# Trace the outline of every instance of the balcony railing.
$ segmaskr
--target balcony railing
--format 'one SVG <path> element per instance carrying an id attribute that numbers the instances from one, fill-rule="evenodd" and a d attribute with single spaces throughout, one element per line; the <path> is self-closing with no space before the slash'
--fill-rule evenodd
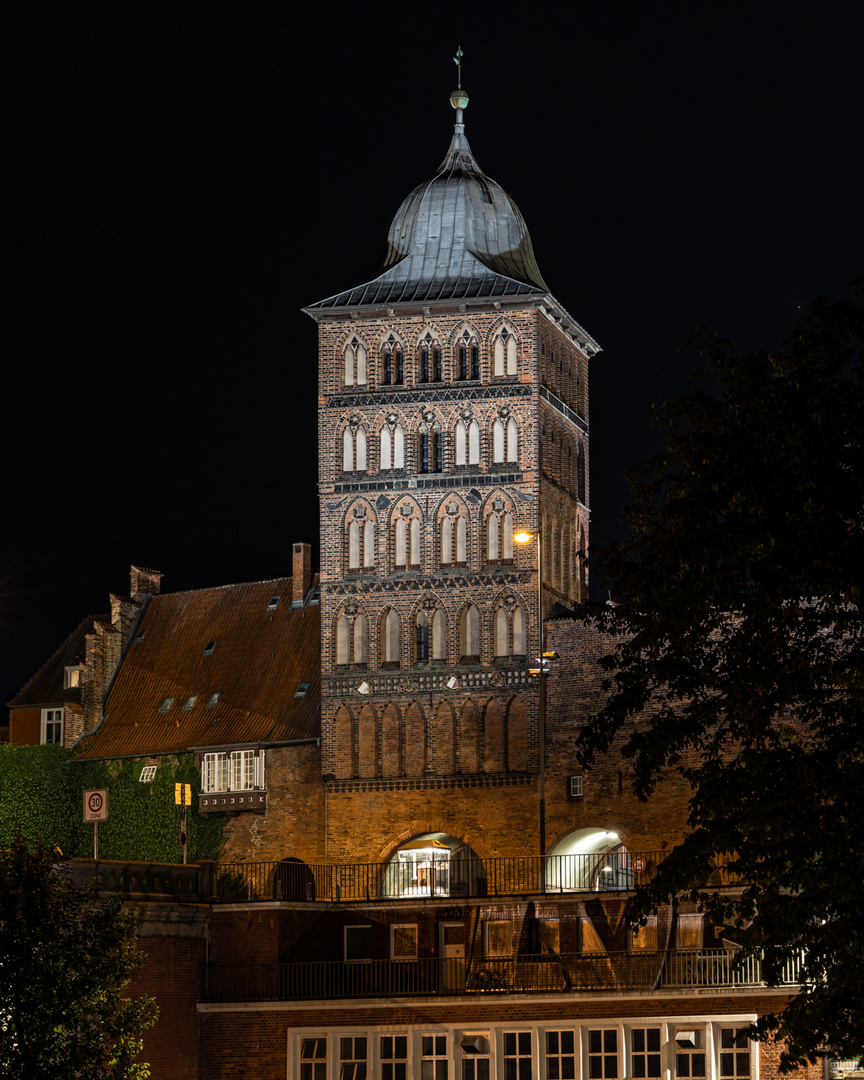
<path id="1" fill-rule="evenodd" d="M 400 900 L 522 895 L 543 892 L 550 894 L 582 892 L 626 892 L 653 879 L 665 853 L 658 851 L 636 853 L 618 851 L 602 854 L 476 859 L 455 859 L 433 865 L 418 874 L 416 867 L 396 862 L 356 864 L 308 865 L 297 861 L 275 862 L 239 862 L 219 864 L 216 899 L 223 902 L 278 900 L 347 902 L 383 899 Z M 707 881 L 719 887 L 738 883 L 725 858 L 718 859 Z"/>
<path id="2" fill-rule="evenodd" d="M 411 961 L 374 960 L 345 962 L 318 962 L 263 965 L 209 965 L 204 972 L 201 1001 L 224 1002 L 279 1000 L 319 1000 L 370 997 L 432 996 L 462 994 L 486 995 L 698 988 L 730 989 L 764 986 L 759 957 L 740 957 L 726 950 L 680 950 L 668 952 L 590 953 L 471 959 L 423 958 Z M 799 964 L 790 962 L 784 969 L 780 986 L 795 985 Z"/>

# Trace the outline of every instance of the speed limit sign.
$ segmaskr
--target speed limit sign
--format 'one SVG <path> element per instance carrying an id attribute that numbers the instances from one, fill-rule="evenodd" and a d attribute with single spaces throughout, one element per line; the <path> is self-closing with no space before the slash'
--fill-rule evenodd
<path id="1" fill-rule="evenodd" d="M 83 819 L 85 823 L 89 822 L 108 821 L 108 792 L 106 788 L 98 790 L 83 791 L 83 804 L 84 810 Z"/>

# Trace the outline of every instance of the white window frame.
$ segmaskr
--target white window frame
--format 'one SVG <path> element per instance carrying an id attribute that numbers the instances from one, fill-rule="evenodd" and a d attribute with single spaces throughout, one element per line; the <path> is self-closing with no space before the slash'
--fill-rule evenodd
<path id="1" fill-rule="evenodd" d="M 501 1066 L 499 1072 L 504 1080 L 526 1080 L 520 1077 L 520 1063 L 527 1058 L 528 1062 L 528 1080 L 538 1075 L 535 1062 L 535 1053 L 538 1043 L 538 1030 L 532 1026 L 528 1028 L 504 1028 L 500 1033 L 500 1045 L 499 1049 Z M 515 1054 L 506 1054 L 506 1039 L 508 1035 L 515 1037 Z M 527 1055 L 520 1050 L 520 1036 L 528 1035 L 529 1043 L 529 1050 Z M 507 1078 L 507 1061 L 515 1061 L 515 1076 Z"/>
<path id="2" fill-rule="evenodd" d="M 381 1080 L 398 1080 L 399 1065 L 403 1066 L 401 1071 L 406 1080 L 411 1080 L 413 1075 L 411 1068 L 412 1036 L 408 1029 L 385 1031 L 379 1030 L 376 1034 L 374 1050 L 375 1058 L 374 1071 L 373 1075 L 381 1077 Z M 385 1038 L 393 1040 L 392 1055 L 385 1057 L 383 1053 L 382 1043 Z M 396 1039 L 405 1039 L 405 1055 L 401 1056 L 397 1054 Z"/>
<path id="3" fill-rule="evenodd" d="M 64 689 L 80 687 L 80 679 L 82 668 L 80 664 L 68 665 L 64 667 Z"/>
<path id="4" fill-rule="evenodd" d="M 299 1080 L 303 1080 L 303 1064 L 310 1064 L 308 1080 L 322 1080 L 321 1076 L 316 1078 L 317 1065 L 323 1065 L 323 1080 L 328 1080 L 328 1068 L 330 1052 L 328 1035 L 324 1033 L 302 1033 L 297 1037 L 295 1045 L 296 1063 L 295 1077 Z M 323 1041 L 324 1051 L 324 1057 L 303 1058 L 303 1046 L 306 1041 L 318 1043 Z"/>
<path id="5" fill-rule="evenodd" d="M 202 760 L 202 792 L 207 793 L 229 791 L 229 780 L 228 757 L 227 752 L 204 753 Z"/>
<path id="6" fill-rule="evenodd" d="M 65 710 L 61 708 L 45 708 L 41 709 L 40 730 L 40 744 L 47 743 L 63 746 L 65 723 Z M 49 726 L 53 729 L 57 728 L 58 739 L 47 739 Z"/>

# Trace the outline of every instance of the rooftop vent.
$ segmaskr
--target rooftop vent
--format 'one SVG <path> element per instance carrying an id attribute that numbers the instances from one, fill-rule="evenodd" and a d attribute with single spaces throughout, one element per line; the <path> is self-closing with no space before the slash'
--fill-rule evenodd
<path id="1" fill-rule="evenodd" d="M 147 628 L 145 626 L 140 632 L 135 639 L 135 643 L 141 643 L 144 639 L 147 632 Z"/>
<path id="2" fill-rule="evenodd" d="M 190 695 L 185 701 L 182 707 L 184 710 L 188 710 L 194 707 L 197 700 L 197 695 Z"/>
<path id="3" fill-rule="evenodd" d="M 221 697 L 222 693 L 221 691 L 216 691 L 210 695 L 207 701 L 207 708 L 214 707 L 218 703 Z"/>
<path id="4" fill-rule="evenodd" d="M 295 697 L 299 698 L 305 696 L 309 688 L 310 683 L 306 682 L 300 684 L 297 689 L 295 693 Z"/>
<path id="5" fill-rule="evenodd" d="M 281 596 L 273 596 L 270 600 L 267 606 L 267 611 L 273 611 L 277 609 Z"/>
<path id="6" fill-rule="evenodd" d="M 162 702 L 159 707 L 159 712 L 163 713 L 168 711 L 171 707 L 174 701 L 174 697 L 166 697 Z"/>

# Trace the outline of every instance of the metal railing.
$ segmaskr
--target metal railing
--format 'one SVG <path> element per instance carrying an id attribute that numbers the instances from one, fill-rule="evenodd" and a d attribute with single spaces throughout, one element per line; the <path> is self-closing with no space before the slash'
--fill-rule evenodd
<path id="1" fill-rule="evenodd" d="M 667 952 L 636 952 L 539 955 L 493 958 L 340 961 L 254 965 L 208 965 L 204 971 L 200 1000 L 207 1002 L 283 1000 L 319 1000 L 372 997 L 591 992 L 601 990 L 642 990 L 686 988 L 740 988 L 764 986 L 759 957 L 743 957 L 725 950 L 678 950 Z M 795 985 L 799 964 L 790 962 L 784 970 L 780 986 Z"/>
<path id="2" fill-rule="evenodd" d="M 662 851 L 636 852 L 617 852 L 539 857 L 515 857 L 486 859 L 453 859 L 419 872 L 415 867 L 397 862 L 317 865 L 309 865 L 296 861 L 274 862 L 239 862 L 219 864 L 215 895 L 219 902 L 278 900 L 347 902 L 386 899 L 399 900 L 520 895 L 542 892 L 549 894 L 581 892 L 626 892 L 653 879 L 664 856 Z M 738 883 L 726 857 L 717 858 L 709 883 L 720 886 Z"/>

